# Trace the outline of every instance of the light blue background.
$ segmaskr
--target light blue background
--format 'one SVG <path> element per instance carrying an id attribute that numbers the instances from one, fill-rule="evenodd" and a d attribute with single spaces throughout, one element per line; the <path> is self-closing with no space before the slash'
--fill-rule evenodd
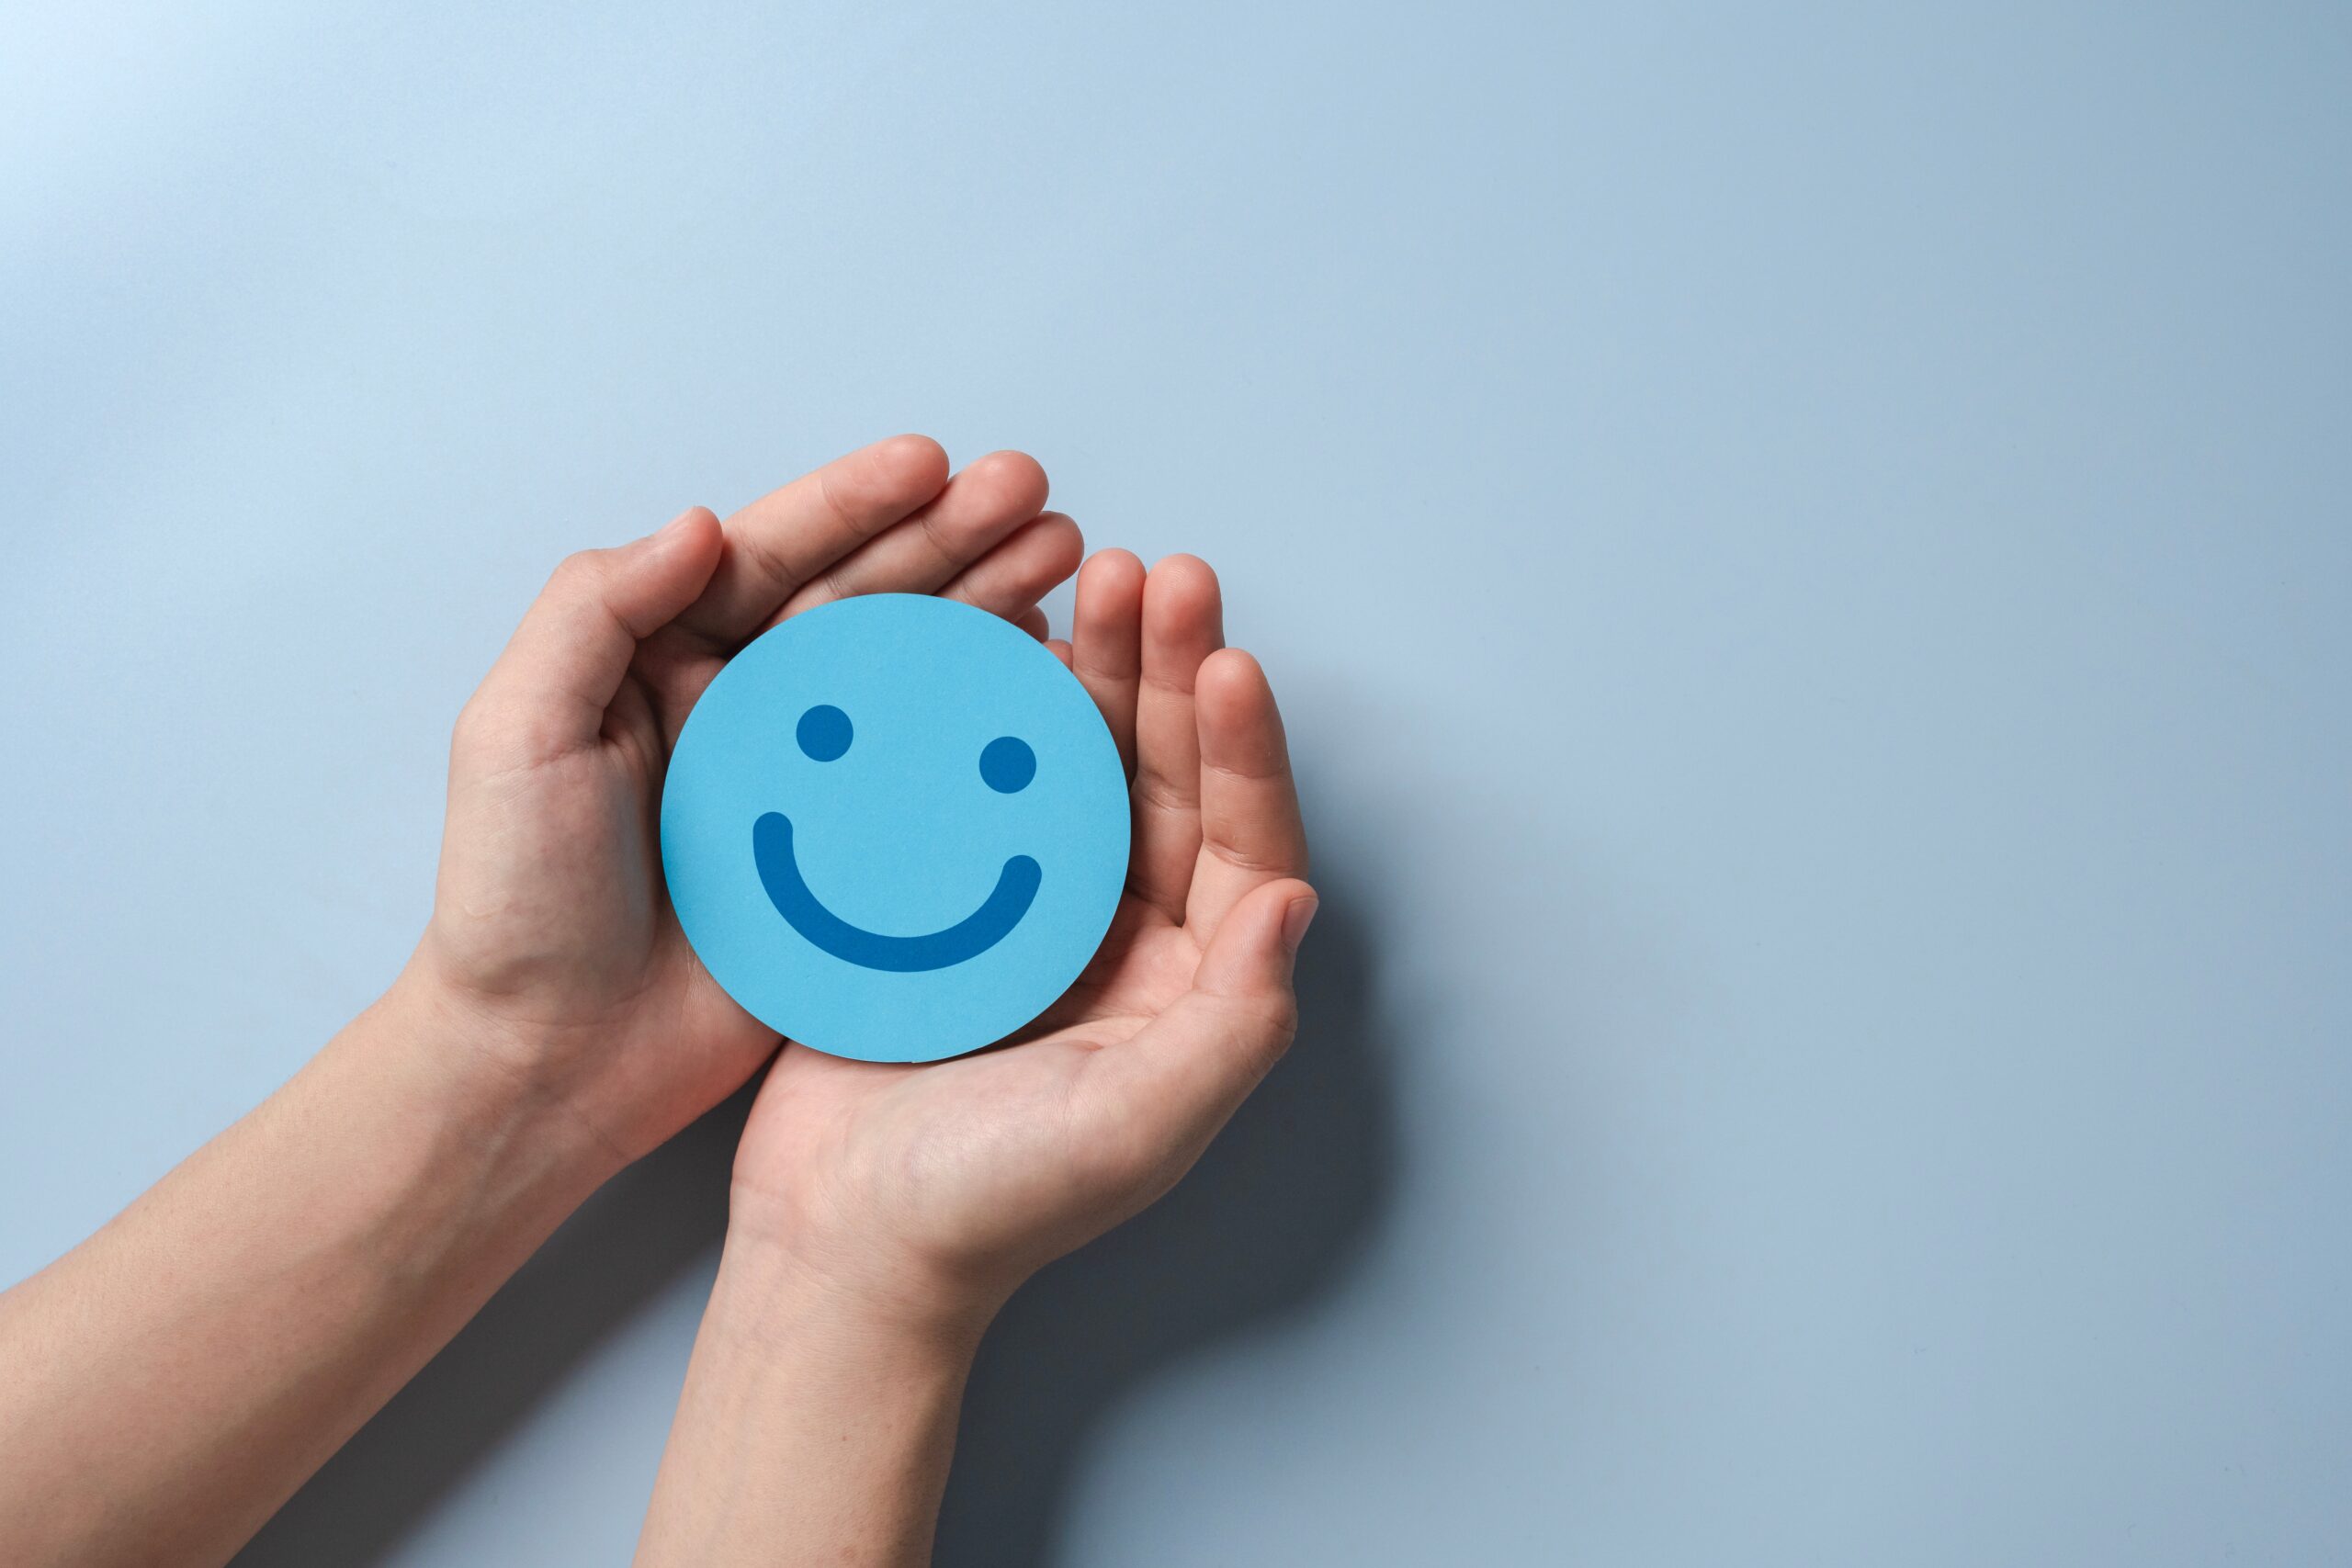
<path id="1" fill-rule="evenodd" d="M 964 456 L 1023 444 L 1096 542 L 1207 555 L 1286 702 L 1327 889 L 1299 1049 L 1186 1190 L 1018 1301 L 976 1380 L 943 1560 L 1094 1564 L 2324 1562 L 2352 1536 L 2352 17 L 2334 5 L 2043 5 L 909 8 L 18 6 L 0 25 L 0 728 L 10 847 L 1 924 L 0 1275 L 45 1262 L 276 1084 L 394 972 L 427 907 L 449 720 L 553 560 L 706 502 L 723 510 L 869 436 L 922 427 Z M 606 1191 L 248 1553 L 253 1562 L 618 1562 L 640 1515 L 708 1273 L 733 1107 Z"/>

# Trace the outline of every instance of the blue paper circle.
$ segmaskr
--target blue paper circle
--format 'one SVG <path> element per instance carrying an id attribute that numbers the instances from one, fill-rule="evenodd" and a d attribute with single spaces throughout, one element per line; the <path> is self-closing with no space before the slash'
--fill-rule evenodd
<path id="1" fill-rule="evenodd" d="M 668 768 L 662 806 L 662 853 L 671 897 L 688 940 L 715 979 L 744 1008 L 786 1036 L 835 1055 L 876 1061 L 923 1061 L 958 1055 L 1004 1037 L 1035 1019 L 1075 980 L 1106 933 L 1125 878 L 1130 838 L 1126 783 L 1115 746 L 1090 696 L 1053 655 L 1022 630 L 972 607 L 939 598 L 886 593 L 837 600 L 782 623 L 735 656 L 702 695 L 684 726 Z"/>

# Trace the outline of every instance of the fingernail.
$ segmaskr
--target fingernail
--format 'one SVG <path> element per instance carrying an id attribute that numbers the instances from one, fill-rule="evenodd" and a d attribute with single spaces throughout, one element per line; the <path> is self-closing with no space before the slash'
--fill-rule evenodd
<path id="1" fill-rule="evenodd" d="M 680 530 L 701 508 L 697 507 L 689 507 L 666 524 L 651 536 L 658 538 L 671 535 Z"/>
<path id="2" fill-rule="evenodd" d="M 1283 924 L 1283 937 L 1287 947 L 1295 953 L 1298 949 L 1319 907 L 1318 899 L 1310 897 L 1295 899 L 1286 910 Z"/>

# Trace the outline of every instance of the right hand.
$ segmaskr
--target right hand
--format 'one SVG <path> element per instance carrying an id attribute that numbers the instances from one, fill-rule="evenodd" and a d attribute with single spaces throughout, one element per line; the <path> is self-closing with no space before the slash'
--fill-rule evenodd
<path id="1" fill-rule="evenodd" d="M 1290 1043 L 1296 1021 L 1292 958 L 1316 905 L 1281 720 L 1264 673 L 1249 654 L 1222 648 L 1219 584 L 1201 560 L 1176 556 L 1147 572 L 1134 556 L 1114 550 L 1095 557 L 1079 576 L 1073 645 L 1053 645 L 1093 695 L 1130 769 L 1135 831 L 1127 888 L 1100 951 L 1067 996 L 1008 1045 L 946 1062 L 910 1066 L 850 1061 L 787 1044 L 761 1089 L 737 1156 L 729 1257 L 771 1258 L 854 1320 L 922 1320 L 969 1331 L 1031 1271 L 1138 1211 L 1179 1179 Z"/>

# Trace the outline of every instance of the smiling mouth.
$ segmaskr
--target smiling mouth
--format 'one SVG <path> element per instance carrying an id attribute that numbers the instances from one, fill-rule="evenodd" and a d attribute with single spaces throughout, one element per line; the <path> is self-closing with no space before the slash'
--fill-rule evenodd
<path id="1" fill-rule="evenodd" d="M 753 853 L 759 876 L 771 903 L 797 933 L 825 953 L 866 968 L 910 974 L 948 967 L 978 956 L 1001 941 L 1025 916 L 1041 884 L 1039 863 L 1023 854 L 1006 860 L 993 891 L 972 914 L 944 929 L 915 936 L 892 936 L 868 931 L 836 917 L 809 889 L 797 864 L 791 822 L 783 813 L 767 812 L 753 823 Z"/>

